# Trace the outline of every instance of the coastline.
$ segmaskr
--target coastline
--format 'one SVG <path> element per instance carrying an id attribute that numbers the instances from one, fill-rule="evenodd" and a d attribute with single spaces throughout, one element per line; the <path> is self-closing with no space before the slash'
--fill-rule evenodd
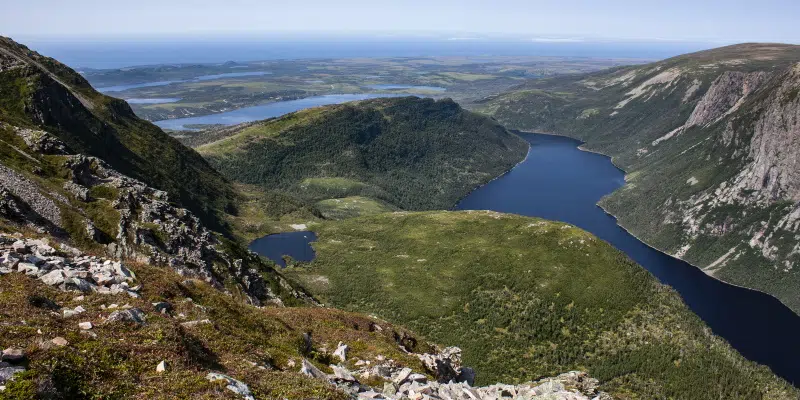
<path id="1" fill-rule="evenodd" d="M 683 258 L 668 253 L 654 246 L 647 241 L 636 235 L 627 227 L 621 224 L 619 217 L 610 212 L 598 202 L 596 206 L 600 208 L 605 213 L 614 218 L 615 224 L 636 239 L 652 249 L 660 253 L 684 262 L 689 265 L 701 271 L 707 276 L 720 282 L 728 285 L 758 293 L 766 295 L 773 298 L 793 313 L 800 316 L 800 311 L 796 311 L 791 307 L 779 298 L 772 294 L 761 290 L 741 285 L 721 279 L 706 272 L 704 267 L 693 263 Z M 586 142 L 571 136 L 562 134 L 548 132 L 547 133 L 536 132 L 521 130 L 516 131 L 528 134 L 537 134 L 554 136 L 570 138 L 582 143 L 576 147 L 582 151 L 597 154 L 609 158 L 610 162 L 627 176 L 627 172 L 615 163 L 613 157 L 603 153 L 585 148 Z M 624 185 L 605 196 L 608 196 L 621 189 L 626 185 Z M 627 178 L 625 180 L 627 185 Z"/>

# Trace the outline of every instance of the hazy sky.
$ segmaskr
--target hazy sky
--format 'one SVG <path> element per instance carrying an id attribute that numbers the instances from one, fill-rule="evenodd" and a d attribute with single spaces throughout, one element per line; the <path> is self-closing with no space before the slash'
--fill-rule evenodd
<path id="1" fill-rule="evenodd" d="M 762 41 L 800 42 L 800 0 L 604 0 L 563 0 L 551 1 L 529 0 L 415 0 L 393 1 L 371 0 L 57 0 L 0 0 L 0 34 L 13 36 L 52 35 L 102 36 L 115 35 L 132 36 L 173 34 L 275 32 L 327 32 L 356 33 L 381 31 L 407 33 L 424 31 L 429 32 L 454 33 L 455 37 L 469 38 L 468 33 L 529 35 L 544 41 L 560 38 L 590 39 L 595 37 L 638 39 L 694 40 L 727 42 Z"/>

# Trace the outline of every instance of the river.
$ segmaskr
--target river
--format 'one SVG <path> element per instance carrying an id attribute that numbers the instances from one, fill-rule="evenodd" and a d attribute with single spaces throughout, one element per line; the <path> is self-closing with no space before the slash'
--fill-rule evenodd
<path id="1" fill-rule="evenodd" d="M 622 251 L 653 274 L 663 283 L 671 286 L 679 292 L 686 304 L 710 326 L 714 333 L 724 338 L 746 358 L 768 366 L 777 374 L 794 383 L 800 381 L 800 317 L 772 296 L 721 282 L 709 276 L 694 266 L 649 247 L 619 226 L 615 218 L 602 210 L 596 203 L 603 197 L 624 185 L 624 173 L 613 165 L 608 157 L 578 149 L 581 142 L 565 137 L 536 134 L 522 134 L 531 145 L 527 159 L 503 176 L 476 190 L 460 201 L 456 208 L 460 210 L 487 210 L 531 216 L 570 223 L 592 233 Z"/>

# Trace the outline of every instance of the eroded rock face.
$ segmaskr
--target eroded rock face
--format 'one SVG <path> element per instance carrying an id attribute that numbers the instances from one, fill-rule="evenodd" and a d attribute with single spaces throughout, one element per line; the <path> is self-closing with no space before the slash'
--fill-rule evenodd
<path id="1" fill-rule="evenodd" d="M 764 72 L 747 73 L 736 71 L 726 71 L 716 79 L 695 108 L 685 125 L 686 128 L 706 125 L 714 122 L 738 109 L 748 96 L 754 91 L 767 79 L 768 74 Z"/>
<path id="2" fill-rule="evenodd" d="M 800 201 L 800 95 L 800 64 L 798 64 L 763 105 L 763 111 L 753 128 L 748 157 L 752 161 L 737 179 L 734 186 L 743 190 L 754 190 L 764 199 L 770 201 L 785 199 Z"/>

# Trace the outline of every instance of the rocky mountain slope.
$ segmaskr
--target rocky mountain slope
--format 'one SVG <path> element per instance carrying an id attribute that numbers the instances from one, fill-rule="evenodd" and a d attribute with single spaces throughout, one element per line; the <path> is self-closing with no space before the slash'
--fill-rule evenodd
<path id="1" fill-rule="evenodd" d="M 232 186 L 198 155 L 150 123 L 136 117 L 126 102 L 103 95 L 95 91 L 81 75 L 55 60 L 38 54 L 8 38 L 0 37 L 0 120 L 17 128 L 44 130 L 65 143 L 72 152 L 100 158 L 122 174 L 144 181 L 157 189 L 171 193 L 173 200 L 183 205 L 214 229 L 224 230 L 225 226 L 221 214 L 235 212 L 235 195 Z"/>
<path id="2" fill-rule="evenodd" d="M 282 117 L 219 132 L 226 137 L 196 148 L 209 162 L 231 180 L 270 188 L 279 188 L 313 202 L 328 216 L 349 205 L 363 210 L 368 203 L 381 212 L 397 208 L 411 210 L 448 209 L 471 190 L 501 174 L 523 159 L 527 151 L 527 143 L 490 119 L 464 110 L 451 100 L 436 100 L 406 97 L 377 99 L 300 111 Z"/>
<path id="3" fill-rule="evenodd" d="M 571 135 L 586 141 L 586 148 L 613 156 L 615 163 L 627 171 L 627 186 L 602 201 L 603 206 L 619 217 L 621 224 L 651 244 L 702 267 L 708 273 L 724 280 L 771 293 L 800 313 L 800 246 L 800 163 L 800 46 L 769 44 L 744 44 L 691 54 L 644 66 L 622 68 L 594 74 L 530 82 L 516 90 L 484 101 L 478 108 L 514 128 Z"/>

